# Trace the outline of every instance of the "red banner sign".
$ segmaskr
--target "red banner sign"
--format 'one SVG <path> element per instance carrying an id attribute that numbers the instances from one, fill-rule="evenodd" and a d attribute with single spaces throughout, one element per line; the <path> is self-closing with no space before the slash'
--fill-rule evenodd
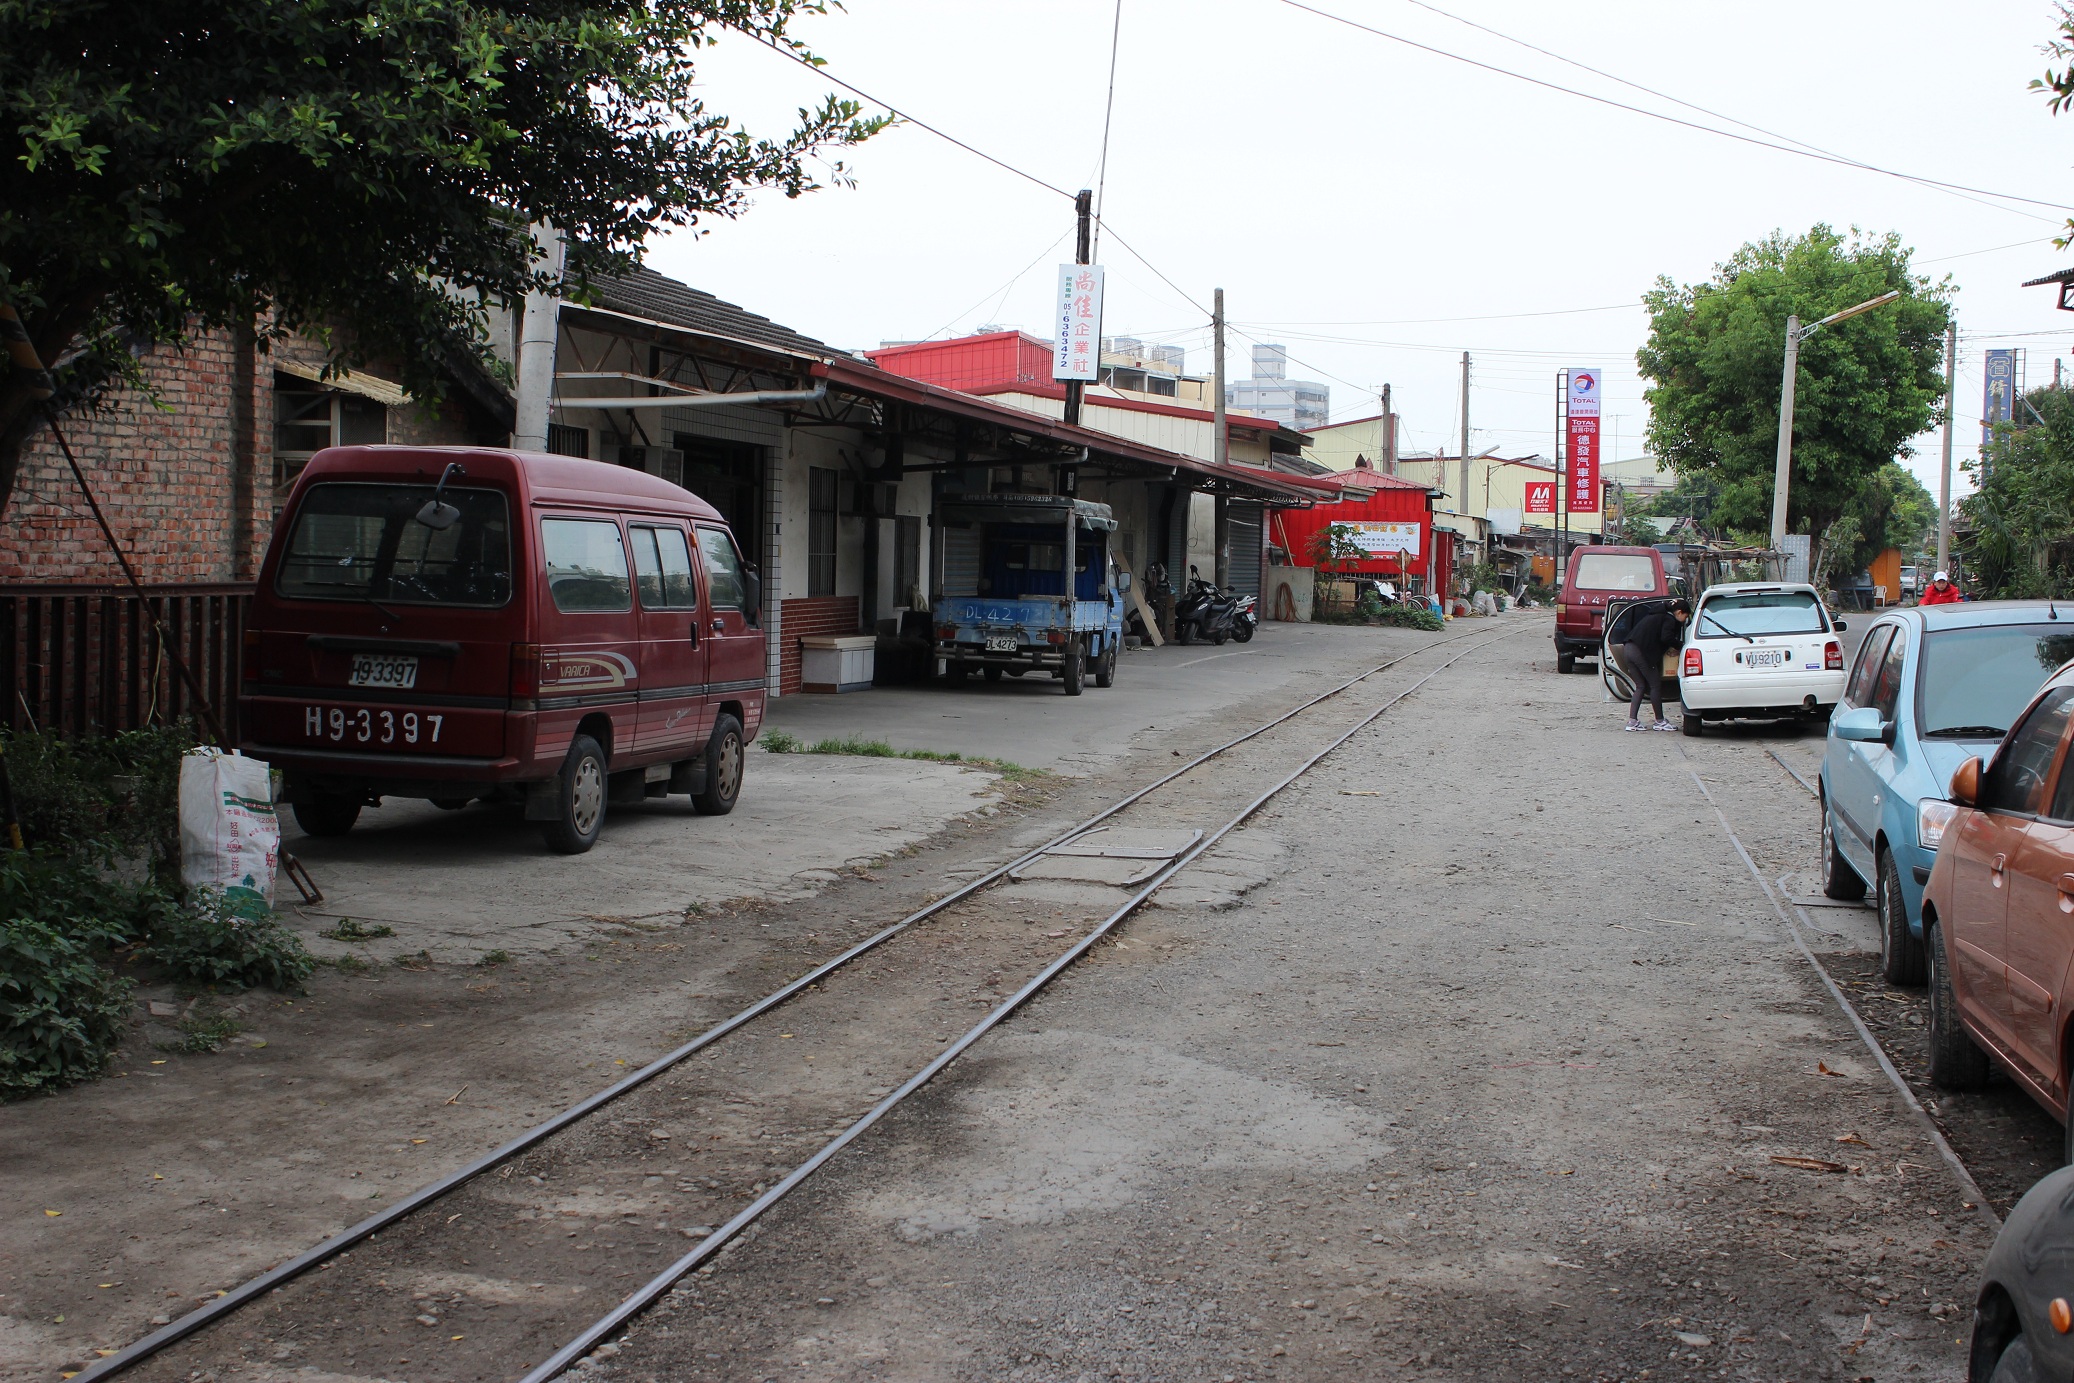
<path id="1" fill-rule="evenodd" d="M 1556 511 L 1556 494 L 1557 482 L 1552 481 L 1530 481 L 1525 483 L 1525 512 L 1529 514 L 1542 514 L 1553 515 Z"/>
<path id="2" fill-rule="evenodd" d="M 1573 368 L 1568 372 L 1567 415 L 1568 465 L 1566 469 L 1565 507 L 1573 513 L 1597 513 L 1600 509 L 1600 453 L 1599 442 L 1601 379 L 1598 370 Z"/>

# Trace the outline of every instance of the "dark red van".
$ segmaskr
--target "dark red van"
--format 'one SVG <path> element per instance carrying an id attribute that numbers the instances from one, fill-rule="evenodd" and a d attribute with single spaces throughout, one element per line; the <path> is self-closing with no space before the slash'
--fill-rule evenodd
<path id="1" fill-rule="evenodd" d="M 285 799 L 310 835 L 340 835 L 380 796 L 420 797 L 453 809 L 480 798 L 520 803 L 554 850 L 579 853 L 595 843 L 608 803 L 683 792 L 706 814 L 731 812 L 741 786 L 745 745 L 760 728 L 765 688 L 764 638 L 758 626 L 759 584 L 717 511 L 690 493 L 642 471 L 566 457 L 485 448 L 336 447 L 316 454 L 297 481 L 270 543 L 248 618 L 241 693 L 242 749 L 286 771 Z"/>
<path id="2" fill-rule="evenodd" d="M 1572 673 L 1577 656 L 1598 657 L 1604 630 L 1605 609 L 1609 601 L 1668 595 L 1670 590 L 1661 553 L 1654 548 L 1595 545 L 1575 548 L 1570 554 L 1564 584 L 1557 596 L 1554 638 L 1558 669 L 1562 673 Z"/>

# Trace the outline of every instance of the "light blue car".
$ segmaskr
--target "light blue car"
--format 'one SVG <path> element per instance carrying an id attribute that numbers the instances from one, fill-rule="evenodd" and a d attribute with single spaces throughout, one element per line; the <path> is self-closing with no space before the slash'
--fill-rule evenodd
<path id="1" fill-rule="evenodd" d="M 1892 983 L 1918 985 L 1926 978 L 1920 903 L 1944 828 L 1957 810 L 1945 799 L 1952 773 L 1970 756 L 1987 756 L 2050 673 L 2074 655 L 2074 603 L 2063 611 L 2046 601 L 1997 601 L 1910 608 L 1887 612 L 1868 629 L 1829 725 L 1821 774 L 1823 887 L 1829 898 L 1860 899 L 1871 885 L 1877 901 L 1884 976 Z"/>

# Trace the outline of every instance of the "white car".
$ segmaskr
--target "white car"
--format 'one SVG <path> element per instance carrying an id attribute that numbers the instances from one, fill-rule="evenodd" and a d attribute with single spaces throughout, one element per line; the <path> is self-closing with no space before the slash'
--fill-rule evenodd
<path id="1" fill-rule="evenodd" d="M 1702 594 L 1686 627 L 1680 666 L 1679 690 L 1685 735 L 1700 736 L 1706 721 L 1740 718 L 1826 718 L 1842 695 L 1846 680 L 1841 634 L 1846 623 L 1831 616 L 1814 587 L 1805 583 L 1734 583 L 1710 587 Z"/>

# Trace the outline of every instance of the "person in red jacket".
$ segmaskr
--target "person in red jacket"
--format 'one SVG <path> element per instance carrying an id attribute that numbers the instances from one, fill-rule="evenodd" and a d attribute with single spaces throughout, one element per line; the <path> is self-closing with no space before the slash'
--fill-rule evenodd
<path id="1" fill-rule="evenodd" d="M 1957 586 L 1951 581 L 1947 572 L 1940 570 L 1935 573 L 1931 585 L 1924 591 L 1919 601 L 1920 605 L 1937 605 L 1963 602 L 1964 598 Z"/>

